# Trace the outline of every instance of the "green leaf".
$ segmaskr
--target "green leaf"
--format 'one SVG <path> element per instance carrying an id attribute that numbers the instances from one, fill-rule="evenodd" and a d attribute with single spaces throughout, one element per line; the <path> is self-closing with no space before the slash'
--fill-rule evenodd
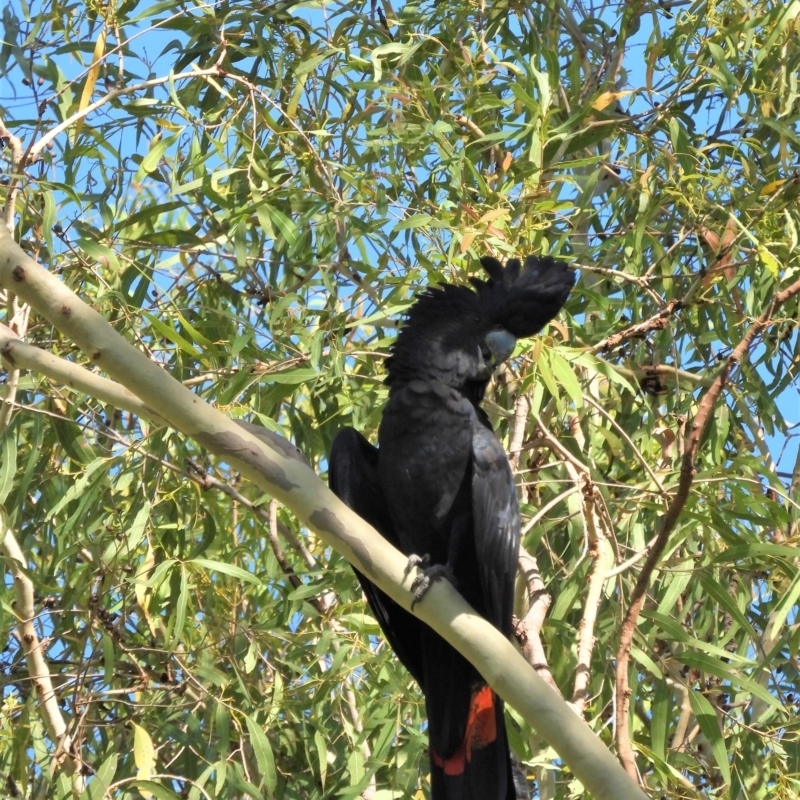
<path id="1" fill-rule="evenodd" d="M 314 741 L 318 759 L 319 776 L 321 786 L 324 792 L 328 765 L 328 750 L 325 738 L 319 730 L 315 730 L 314 735 Z"/>
<path id="2" fill-rule="evenodd" d="M 257 585 L 261 585 L 261 581 L 258 577 L 243 569 L 234 565 L 203 558 L 196 558 L 186 562 L 187 565 L 194 565 L 209 570 L 214 571 Z"/>
<path id="3" fill-rule="evenodd" d="M 797 604 L 800 597 L 800 571 L 798 571 L 788 588 L 785 591 L 779 601 L 771 617 L 771 623 L 767 634 L 770 639 L 775 639 L 790 613 L 797 610 Z"/>
<path id="4" fill-rule="evenodd" d="M 175 647 L 180 643 L 186 622 L 189 597 L 188 574 L 185 566 L 181 564 L 180 573 L 180 589 L 175 607 L 174 624 L 171 628 L 171 637 Z"/>
<path id="5" fill-rule="evenodd" d="M 170 341 L 177 345 L 181 351 L 193 358 L 202 358 L 202 353 L 170 326 L 164 323 L 156 317 L 148 312 L 144 312 L 143 315 L 157 332 Z"/>
<path id="6" fill-rule="evenodd" d="M 3 504 L 13 488 L 13 484 L 16 471 L 17 446 L 9 430 L 2 438 L 0 445 L 2 452 L 0 455 L 0 505 Z"/>
<path id="7" fill-rule="evenodd" d="M 162 138 L 158 133 L 151 143 L 149 151 L 141 161 L 137 177 L 140 181 L 147 174 L 152 172 L 156 169 L 167 150 L 176 142 L 176 136 L 170 136 Z"/>
<path id="8" fill-rule="evenodd" d="M 94 474 L 101 469 L 106 469 L 109 463 L 108 459 L 103 458 L 99 458 L 92 461 L 85 469 L 82 476 L 71 486 L 60 500 L 55 505 L 50 512 L 51 516 L 54 517 L 64 508 L 75 499 L 82 496 L 92 481 Z"/>
<path id="9" fill-rule="evenodd" d="M 657 683 L 651 706 L 651 720 L 650 729 L 653 750 L 662 760 L 666 760 L 668 731 L 671 713 L 671 706 L 672 692 L 666 680 L 665 678 Z"/>
<path id="10" fill-rule="evenodd" d="M 583 408 L 583 394 L 579 383 L 567 361 L 559 355 L 558 351 L 552 350 L 550 354 L 551 365 L 554 376 L 569 395 L 578 408 Z"/>
<path id="11" fill-rule="evenodd" d="M 270 794 L 274 793 L 277 786 L 277 776 L 272 748 L 270 743 L 261 726 L 251 716 L 245 716 L 249 737 L 250 744 L 253 750 L 261 779 L 261 784 L 265 786 Z"/>
<path id="12" fill-rule="evenodd" d="M 297 368 L 295 369 L 287 370 L 280 372 L 272 372 L 265 374 L 263 379 L 271 383 L 293 385 L 313 381 L 321 376 L 314 368 Z"/>
<path id="13" fill-rule="evenodd" d="M 129 784 L 140 790 L 143 797 L 151 797 L 157 800 L 179 800 L 178 796 L 169 789 L 165 787 L 161 784 L 154 781 L 138 779 Z"/>
<path id="14" fill-rule="evenodd" d="M 694 690 L 689 690 L 689 697 L 692 710 L 703 733 L 709 741 L 718 767 L 725 783 L 729 785 L 731 781 L 730 767 L 725 742 L 715 711 L 709 702 L 701 693 Z"/>

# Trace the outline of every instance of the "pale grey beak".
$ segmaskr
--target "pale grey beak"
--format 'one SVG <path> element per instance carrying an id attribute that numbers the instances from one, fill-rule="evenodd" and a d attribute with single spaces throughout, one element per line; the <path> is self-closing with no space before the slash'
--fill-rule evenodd
<path id="1" fill-rule="evenodd" d="M 516 339 L 510 332 L 500 329 L 489 332 L 486 337 L 486 344 L 492 356 L 492 366 L 495 368 L 509 358 L 515 347 L 516 343 Z"/>

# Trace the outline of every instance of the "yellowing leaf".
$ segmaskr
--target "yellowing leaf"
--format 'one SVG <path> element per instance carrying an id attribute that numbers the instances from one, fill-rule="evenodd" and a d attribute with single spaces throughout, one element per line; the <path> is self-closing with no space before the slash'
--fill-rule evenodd
<path id="1" fill-rule="evenodd" d="M 508 216 L 508 210 L 503 208 L 499 209 L 494 209 L 487 212 L 481 216 L 479 222 L 482 223 L 487 223 Z"/>
<path id="2" fill-rule="evenodd" d="M 149 780 L 155 772 L 155 750 L 151 739 L 147 731 L 136 723 L 132 723 L 134 728 L 134 759 L 137 769 L 137 779 L 142 780 Z M 147 800 L 153 796 L 151 791 L 140 788 L 139 790 L 143 797 Z"/>
<path id="3" fill-rule="evenodd" d="M 148 596 L 149 590 L 145 583 L 153 569 L 155 565 L 155 556 L 152 548 L 148 543 L 148 549 L 142 567 L 141 571 L 137 574 L 134 589 L 136 600 L 152 634 L 155 636 L 157 632 L 157 628 L 153 619 L 149 613 L 148 608 Z"/>
<path id="4" fill-rule="evenodd" d="M 629 90 L 617 92 L 608 91 L 601 93 L 592 104 L 592 108 L 596 110 L 600 110 L 604 109 L 611 104 L 631 93 L 631 91 Z"/>
<path id="5" fill-rule="evenodd" d="M 768 183 L 763 186 L 759 192 L 759 196 L 767 196 L 771 195 L 786 182 L 787 179 L 780 179 Z"/>
<path id="6" fill-rule="evenodd" d="M 779 272 L 780 266 L 777 260 L 767 248 L 763 245 L 758 245 L 757 249 L 758 257 L 762 264 L 776 280 L 779 276 Z"/>
<path id="7" fill-rule="evenodd" d="M 647 56 L 646 79 L 646 84 L 648 91 L 653 92 L 653 76 L 656 63 L 661 53 L 663 45 L 662 41 L 659 38 L 650 48 Z"/>
<path id="8" fill-rule="evenodd" d="M 461 239 L 460 246 L 460 251 L 463 256 L 469 249 L 471 245 L 475 238 L 475 232 L 471 230 L 467 230 L 463 235 Z"/>
<path id="9" fill-rule="evenodd" d="M 293 90 L 286 112 L 287 117 L 292 120 L 295 119 L 300 99 L 301 99 L 308 76 L 307 72 L 300 76 Z"/>
<path id="10" fill-rule="evenodd" d="M 101 60 L 104 54 L 106 37 L 106 29 L 104 25 L 99 34 L 95 46 L 92 59 L 92 65 L 89 70 L 83 89 L 78 107 L 78 111 L 85 109 L 90 103 L 93 92 L 99 75 Z M 81 118 L 76 121 L 74 135 L 74 139 L 76 142 L 82 129 L 84 118 Z"/>

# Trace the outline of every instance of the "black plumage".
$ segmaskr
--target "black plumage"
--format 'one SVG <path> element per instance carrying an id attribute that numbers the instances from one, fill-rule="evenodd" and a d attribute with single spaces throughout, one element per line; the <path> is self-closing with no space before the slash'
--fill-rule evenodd
<path id="1" fill-rule="evenodd" d="M 474 609 L 509 637 L 512 632 L 513 597 L 520 530 L 516 492 L 506 455 L 480 405 L 493 369 L 512 353 L 516 339 L 535 334 L 560 311 L 576 278 L 563 262 L 530 256 L 523 266 L 514 258 L 504 267 L 494 258 L 481 259 L 489 279 L 471 281 L 474 288 L 448 285 L 425 290 L 412 307 L 387 360 L 389 396 L 379 431 L 379 450 L 353 429 L 344 429 L 336 436 L 329 461 L 329 481 L 334 493 L 406 555 L 424 558 L 425 576 L 418 587 L 420 597 L 433 579 L 448 577 Z M 477 671 L 439 636 L 359 574 L 368 601 L 391 646 L 425 693 L 429 727 L 432 800 L 513 800 L 515 794 L 501 702 L 487 686 Z"/>

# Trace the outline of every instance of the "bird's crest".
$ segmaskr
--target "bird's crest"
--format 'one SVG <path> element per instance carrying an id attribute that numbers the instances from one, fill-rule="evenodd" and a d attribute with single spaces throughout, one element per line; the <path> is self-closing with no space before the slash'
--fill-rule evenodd
<path id="1" fill-rule="evenodd" d="M 509 259 L 505 267 L 494 257 L 484 257 L 481 261 L 489 279 L 470 278 L 473 289 L 463 285 L 442 285 L 426 288 L 409 310 L 386 365 L 389 375 L 385 382 L 391 386 L 396 379 L 403 380 L 418 373 L 418 368 L 427 360 L 433 342 L 438 342 L 441 349 L 453 351 L 465 348 L 472 354 L 477 351 L 478 342 L 498 325 L 518 339 L 532 336 L 554 318 L 565 302 L 575 282 L 575 272 L 567 267 L 566 263 L 547 257 L 527 256 L 523 266 L 518 258 Z"/>
<path id="2" fill-rule="evenodd" d="M 488 281 L 472 277 L 470 281 L 477 291 L 481 312 L 493 322 L 500 324 L 517 338 L 525 338 L 536 333 L 557 314 L 565 302 L 575 282 L 575 271 L 569 268 L 565 262 L 548 257 L 527 256 L 523 267 L 519 259 L 511 258 L 504 268 L 500 261 L 492 257 L 482 257 L 481 263 L 489 276 Z"/>

